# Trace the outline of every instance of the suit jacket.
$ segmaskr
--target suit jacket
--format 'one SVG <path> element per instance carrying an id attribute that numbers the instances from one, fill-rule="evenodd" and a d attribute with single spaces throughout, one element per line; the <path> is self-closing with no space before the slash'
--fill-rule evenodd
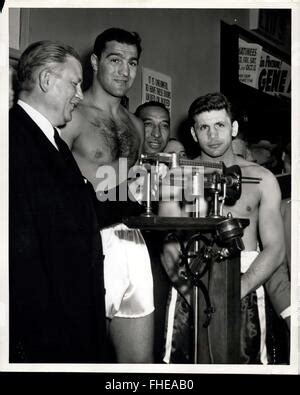
<path id="1" fill-rule="evenodd" d="M 17 105 L 10 111 L 10 146 L 9 171 L 10 179 L 9 204 L 10 223 L 9 292 L 10 326 L 9 330 L 10 350 L 10 362 L 40 363 L 44 362 L 65 363 L 105 362 L 106 341 L 102 243 L 99 230 L 100 226 L 95 209 L 95 194 L 90 184 L 85 182 L 75 162 L 73 166 L 65 162 L 60 153 L 21 107 Z"/>

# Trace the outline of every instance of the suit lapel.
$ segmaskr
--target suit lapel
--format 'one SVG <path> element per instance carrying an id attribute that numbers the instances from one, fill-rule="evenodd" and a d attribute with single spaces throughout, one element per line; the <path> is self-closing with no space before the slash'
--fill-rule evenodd
<path id="1" fill-rule="evenodd" d="M 71 183 L 83 183 L 83 178 L 77 165 L 74 159 L 74 164 L 69 162 L 67 164 L 61 154 L 48 139 L 39 127 L 23 109 L 23 108 L 17 105 L 12 112 L 11 116 L 16 117 L 22 122 L 22 127 L 25 133 L 28 133 L 33 142 L 34 147 L 36 147 L 36 150 L 41 159 L 54 174 L 55 177 Z"/>

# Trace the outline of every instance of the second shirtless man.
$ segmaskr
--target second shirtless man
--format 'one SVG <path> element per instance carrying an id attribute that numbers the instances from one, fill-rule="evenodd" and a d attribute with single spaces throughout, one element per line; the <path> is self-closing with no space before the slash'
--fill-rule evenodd
<path id="1" fill-rule="evenodd" d="M 62 136 L 68 144 L 83 174 L 93 185 L 96 192 L 100 181 L 97 177 L 98 168 L 105 165 L 113 166 L 118 178 L 119 158 L 127 158 L 128 169 L 135 164 L 141 151 L 144 137 L 143 123 L 126 109 L 121 102 L 135 80 L 140 56 L 142 50 L 138 34 L 115 28 L 106 30 L 96 38 L 91 61 L 93 72 L 93 81 L 91 87 L 85 92 L 83 101 L 74 111 L 72 121 L 62 131 Z M 124 363 L 152 363 L 153 335 L 153 284 L 149 257 L 147 249 L 141 234 L 138 230 L 130 230 L 122 224 L 101 231 L 105 258 L 104 269 L 106 293 L 106 312 L 109 324 L 109 330 L 116 354 L 117 362 Z M 120 205 L 125 208 L 132 207 L 134 203 L 124 202 Z"/>
<path id="2" fill-rule="evenodd" d="M 241 197 L 237 200 L 233 206 L 224 206 L 224 216 L 231 212 L 233 217 L 250 219 L 250 224 L 244 230 L 243 241 L 245 248 L 241 253 L 241 363 L 259 363 L 267 364 L 269 360 L 266 347 L 266 326 L 265 295 L 263 287 L 283 261 L 285 254 L 285 246 L 283 232 L 283 225 L 280 210 L 281 193 L 276 179 L 270 171 L 252 162 L 247 161 L 233 153 L 232 140 L 238 133 L 238 124 L 233 117 L 230 104 L 225 96 L 220 93 L 213 93 L 197 98 L 190 107 L 189 114 L 192 136 L 201 149 L 201 155 L 195 159 L 207 162 L 217 162 L 221 161 L 228 167 L 237 165 L 241 168 L 242 176 L 248 177 L 261 178 L 261 182 L 257 185 L 243 184 Z M 170 276 L 174 274 L 174 261 L 176 261 L 176 246 L 169 246 L 163 263 Z M 181 210 L 179 205 L 173 215 L 181 216 Z M 167 341 L 167 350 L 171 349 L 171 337 Z M 166 362 L 170 361 L 169 355 Z M 254 318 L 257 313 L 258 319 Z M 175 205 L 171 208 L 175 210 Z"/>

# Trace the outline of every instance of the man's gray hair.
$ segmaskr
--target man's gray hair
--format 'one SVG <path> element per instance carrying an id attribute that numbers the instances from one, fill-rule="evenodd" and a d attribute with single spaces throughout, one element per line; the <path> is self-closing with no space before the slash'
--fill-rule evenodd
<path id="1" fill-rule="evenodd" d="M 19 86 L 21 90 L 32 90 L 35 84 L 34 74 L 36 70 L 44 66 L 52 66 L 55 64 L 63 64 L 68 56 L 76 58 L 81 64 L 81 60 L 78 54 L 72 47 L 57 41 L 39 41 L 30 45 L 22 54 L 18 65 L 17 74 Z"/>

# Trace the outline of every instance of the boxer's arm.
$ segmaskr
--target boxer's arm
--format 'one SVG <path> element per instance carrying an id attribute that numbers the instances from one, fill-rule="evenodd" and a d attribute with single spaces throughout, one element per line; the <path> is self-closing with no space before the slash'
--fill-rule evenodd
<path id="1" fill-rule="evenodd" d="M 283 225 L 280 209 L 281 193 L 276 179 L 272 173 L 264 168 L 263 179 L 259 185 L 261 197 L 258 213 L 258 220 L 259 234 L 263 247 L 263 249 L 247 271 L 242 277 L 241 288 L 241 297 L 243 297 L 253 290 L 257 289 L 258 287 L 266 282 L 283 261 L 285 256 L 285 247 Z"/>

